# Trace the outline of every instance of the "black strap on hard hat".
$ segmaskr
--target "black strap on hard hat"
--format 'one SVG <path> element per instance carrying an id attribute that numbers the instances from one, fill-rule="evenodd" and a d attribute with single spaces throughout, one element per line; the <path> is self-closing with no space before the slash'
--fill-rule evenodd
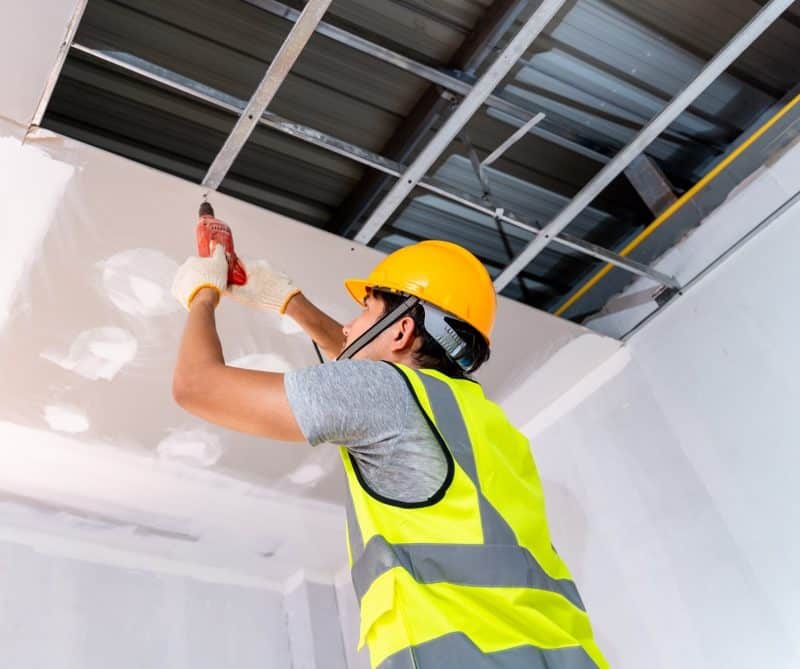
<path id="1" fill-rule="evenodd" d="M 389 327 L 406 315 L 421 301 L 418 297 L 410 296 L 402 302 L 402 303 L 382 317 L 374 324 L 358 337 L 337 356 L 336 360 L 345 360 L 352 359 L 356 354 L 370 343 Z"/>

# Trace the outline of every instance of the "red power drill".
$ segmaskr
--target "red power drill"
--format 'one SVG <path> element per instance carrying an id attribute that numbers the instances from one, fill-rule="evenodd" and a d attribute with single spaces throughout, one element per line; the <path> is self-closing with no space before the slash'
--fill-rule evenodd
<path id="1" fill-rule="evenodd" d="M 235 252 L 232 232 L 229 226 L 215 218 L 213 208 L 209 203 L 204 201 L 200 206 L 198 214 L 199 218 L 196 228 L 196 235 L 198 255 L 202 257 L 211 257 L 211 243 L 223 245 L 228 263 L 228 284 L 243 285 L 247 282 L 247 275 L 243 265 L 238 258 Z"/>

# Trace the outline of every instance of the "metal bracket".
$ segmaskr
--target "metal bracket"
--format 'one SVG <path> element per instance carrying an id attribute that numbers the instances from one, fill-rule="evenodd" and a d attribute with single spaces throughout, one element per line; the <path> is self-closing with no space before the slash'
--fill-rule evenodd
<path id="1" fill-rule="evenodd" d="M 652 295 L 653 299 L 659 307 L 663 306 L 673 298 L 674 296 L 682 294 L 681 289 L 667 286 L 660 286 Z"/>
<path id="2" fill-rule="evenodd" d="M 491 192 L 491 188 L 489 183 L 488 176 L 485 171 L 475 148 L 465 128 L 459 132 L 459 138 L 466 147 L 468 156 L 471 164 L 481 186 L 482 190 L 482 199 L 487 202 L 490 202 Z"/>

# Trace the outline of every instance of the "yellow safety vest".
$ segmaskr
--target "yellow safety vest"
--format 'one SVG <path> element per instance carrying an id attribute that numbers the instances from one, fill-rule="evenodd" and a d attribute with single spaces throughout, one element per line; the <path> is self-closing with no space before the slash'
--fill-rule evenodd
<path id="1" fill-rule="evenodd" d="M 608 666 L 593 638 L 590 622 L 567 568 L 550 543 L 542 489 L 527 439 L 509 423 L 500 407 L 486 399 L 479 384 L 465 380 L 455 380 L 432 370 L 420 371 L 396 364 L 442 445 L 448 464 L 447 480 L 440 491 L 423 503 L 398 503 L 371 491 L 345 448 L 341 452 L 350 492 L 348 507 L 348 555 L 361 611 L 359 649 L 367 643 L 373 669 L 410 669 L 436 667 L 514 669 L 604 669 Z"/>

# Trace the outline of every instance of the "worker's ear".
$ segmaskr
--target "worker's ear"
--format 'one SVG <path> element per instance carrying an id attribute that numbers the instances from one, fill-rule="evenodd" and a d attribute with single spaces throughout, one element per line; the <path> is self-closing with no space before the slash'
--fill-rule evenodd
<path id="1" fill-rule="evenodd" d="M 417 335 L 416 328 L 413 318 L 409 316 L 405 316 L 398 321 L 394 326 L 394 334 L 392 342 L 392 350 L 399 352 L 412 348 Z"/>

